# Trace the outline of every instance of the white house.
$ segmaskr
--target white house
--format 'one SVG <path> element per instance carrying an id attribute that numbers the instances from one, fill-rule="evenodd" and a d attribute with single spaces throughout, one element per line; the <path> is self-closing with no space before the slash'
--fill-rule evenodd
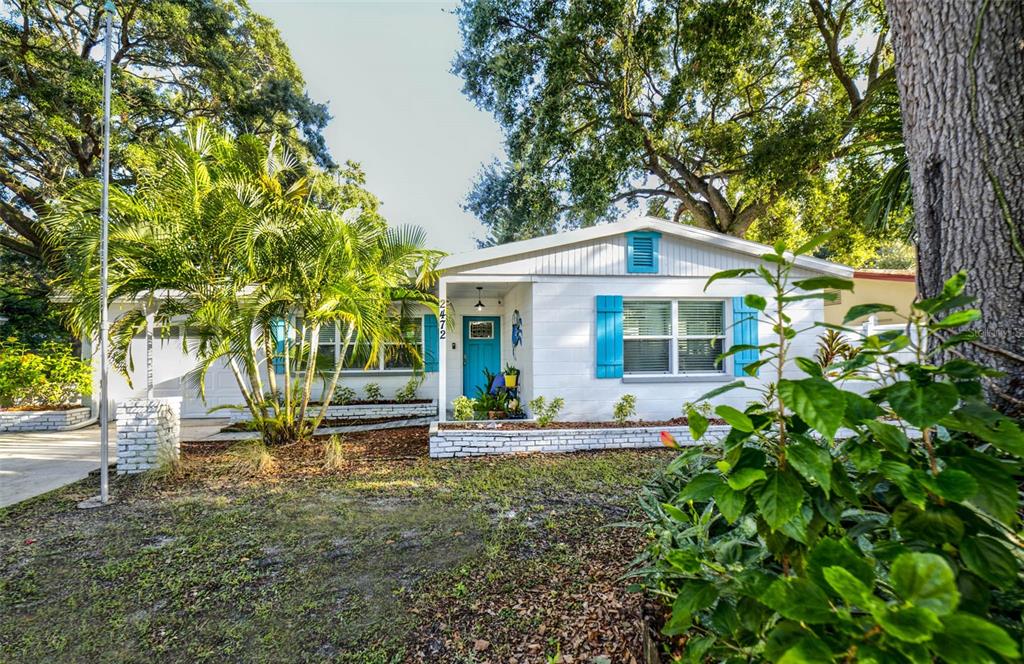
<path id="1" fill-rule="evenodd" d="M 681 416 L 682 404 L 740 376 L 747 378 L 742 367 L 757 358 L 745 351 L 716 366 L 714 359 L 734 343 L 755 344 L 769 337 L 768 324 L 758 324 L 741 300 L 750 292 L 769 297 L 771 291 L 756 277 L 717 280 L 705 291 L 706 278 L 721 270 L 759 266 L 759 256 L 771 250 L 757 243 L 654 218 L 639 218 L 487 248 L 444 258 L 438 298 L 447 305 L 439 366 L 439 418 L 450 417 L 450 401 L 461 394 L 472 396 L 483 380 L 483 367 L 495 373 L 509 363 L 521 370 L 520 391 L 523 404 L 537 395 L 566 400 L 561 420 L 610 420 L 614 403 L 625 393 L 636 395 L 638 416 L 649 421 Z M 798 276 L 830 275 L 851 278 L 853 269 L 809 256 L 796 259 Z M 793 303 L 790 313 L 797 327 L 825 319 L 822 300 L 812 299 Z M 803 333 L 793 340 L 793 355 L 813 355 L 817 333 Z M 751 391 L 737 390 L 720 397 L 720 402 L 741 406 L 752 397 Z M 513 344 L 513 325 L 521 322 L 518 345 Z"/>
<path id="2" fill-rule="evenodd" d="M 647 420 L 680 417 L 682 404 L 743 374 L 742 366 L 756 358 L 743 352 L 716 366 L 715 358 L 734 343 L 756 343 L 769 337 L 767 324 L 757 325 L 741 299 L 748 293 L 771 294 L 757 277 L 718 280 L 704 291 L 706 279 L 719 270 L 757 266 L 767 247 L 737 238 L 653 218 L 638 218 L 478 250 L 444 258 L 439 286 L 440 320 L 425 309 L 414 314 L 412 334 L 426 362 L 418 396 L 437 401 L 439 420 L 451 419 L 451 400 L 461 395 L 473 396 L 484 383 L 484 369 L 497 374 L 510 364 L 520 370 L 520 396 L 523 403 L 538 395 L 566 400 L 561 420 L 608 420 L 616 400 L 626 393 L 636 395 L 638 415 Z M 212 406 L 241 403 L 232 375 L 226 368 L 214 369 L 207 377 L 205 403 L 182 380 L 194 364 L 182 350 L 183 329 L 170 328 L 155 343 L 155 396 L 182 396 L 184 417 L 204 417 Z M 382 360 L 375 369 L 354 368 L 343 371 L 342 383 L 359 391 L 369 382 L 378 383 L 389 398 L 415 374 L 409 362 Z M 111 373 L 111 397 L 114 402 L 145 393 L 145 341 L 141 336 L 132 342 L 136 369 L 131 388 L 121 376 Z M 803 256 L 796 261 L 801 276 L 830 275 L 851 278 L 852 268 Z M 790 313 L 798 327 L 825 318 L 821 300 L 794 302 Z M 817 334 L 805 332 L 793 340 L 793 355 L 813 355 Z M 338 343 L 329 329 L 321 335 L 321 353 L 338 355 Z M 738 390 L 722 395 L 721 402 L 742 406 L 753 394 Z"/>

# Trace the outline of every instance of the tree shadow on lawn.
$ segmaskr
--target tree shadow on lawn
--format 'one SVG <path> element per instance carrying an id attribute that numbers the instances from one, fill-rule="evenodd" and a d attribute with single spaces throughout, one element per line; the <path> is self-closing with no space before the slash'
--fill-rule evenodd
<path id="1" fill-rule="evenodd" d="M 536 457 L 480 461 L 376 463 L 360 472 L 300 479 L 261 478 L 231 483 L 194 480 L 154 486 L 135 479 L 115 481 L 116 502 L 109 508 L 79 512 L 72 502 L 96 490 L 91 479 L 0 514 L 0 648 L 4 661 L 334 661 L 361 662 L 422 661 L 541 661 L 551 652 L 599 653 L 633 649 L 633 635 L 622 632 L 627 606 L 617 579 L 637 544 L 637 535 L 599 529 L 628 515 L 634 490 L 666 457 L 655 453 L 614 453 L 540 459 Z M 594 605 L 610 602 L 620 607 L 611 613 L 593 612 Z M 609 638 L 592 638 L 603 620 Z M 206 457 L 211 477 L 217 477 L 216 464 Z"/>

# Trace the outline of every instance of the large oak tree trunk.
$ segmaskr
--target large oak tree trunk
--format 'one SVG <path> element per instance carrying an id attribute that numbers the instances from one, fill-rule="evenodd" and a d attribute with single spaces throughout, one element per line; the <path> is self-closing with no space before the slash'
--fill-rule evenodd
<path id="1" fill-rule="evenodd" d="M 934 296 L 947 278 L 961 268 L 969 271 L 968 290 L 977 298 L 982 314 L 979 342 L 966 350 L 972 358 L 1005 371 L 1008 377 L 992 382 L 990 395 L 1003 411 L 1024 413 L 1024 2 L 1017 0 L 887 0 L 894 36 L 897 76 L 903 115 L 904 135 L 910 167 L 919 257 L 919 286 L 922 297 Z"/>

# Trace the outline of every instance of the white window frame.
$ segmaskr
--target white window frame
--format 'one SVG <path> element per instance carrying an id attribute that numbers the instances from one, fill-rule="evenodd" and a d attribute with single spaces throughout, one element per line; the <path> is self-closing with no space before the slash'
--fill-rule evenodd
<path id="1" fill-rule="evenodd" d="M 386 367 L 386 352 L 381 351 L 378 355 L 376 367 L 342 368 L 341 374 L 366 374 L 370 373 L 391 374 L 406 374 L 418 371 L 413 367 Z M 340 329 L 336 323 L 333 345 L 335 366 L 340 360 L 340 354 L 344 341 L 341 337 Z M 424 315 L 411 317 L 419 321 L 420 331 L 419 343 L 421 347 L 421 356 L 425 354 L 426 347 Z M 398 346 L 404 344 L 392 342 L 381 344 L 385 346 Z M 322 344 L 318 342 L 319 352 L 329 344 L 325 343 Z M 356 345 L 353 340 L 352 346 Z"/>
<path id="2" fill-rule="evenodd" d="M 624 365 L 622 374 L 626 377 L 703 376 L 719 376 L 729 374 L 731 358 L 724 359 L 717 371 L 699 371 L 679 372 L 679 342 L 683 340 L 696 339 L 722 339 L 723 352 L 731 345 L 731 326 L 727 323 L 731 310 L 727 299 L 719 298 L 680 298 L 658 297 L 625 297 L 623 303 L 634 302 L 670 302 L 671 335 L 646 335 L 628 336 L 623 332 L 623 345 L 628 340 L 670 340 L 669 359 L 669 371 L 664 373 L 629 372 Z M 722 305 L 722 335 L 692 335 L 680 336 L 678 314 L 680 303 L 694 303 L 697 302 L 712 302 Z"/>

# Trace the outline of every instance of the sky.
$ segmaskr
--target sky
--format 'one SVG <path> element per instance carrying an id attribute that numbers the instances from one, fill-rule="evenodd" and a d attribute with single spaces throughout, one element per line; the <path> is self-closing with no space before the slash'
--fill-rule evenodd
<path id="1" fill-rule="evenodd" d="M 326 0 L 254 0 L 251 7 L 274 21 L 303 73 L 312 99 L 327 103 L 333 118 L 324 132 L 331 154 L 339 164 L 349 159 L 360 163 L 367 175 L 367 188 L 383 201 L 382 212 L 392 224 L 417 224 L 426 229 L 430 246 L 453 253 L 470 250 L 486 232 L 476 218 L 461 207 L 481 166 L 503 155 L 500 131 L 490 114 L 479 109 L 461 93 L 461 80 L 449 72 L 460 43 L 457 17 L 452 13 L 457 3 Z"/>

